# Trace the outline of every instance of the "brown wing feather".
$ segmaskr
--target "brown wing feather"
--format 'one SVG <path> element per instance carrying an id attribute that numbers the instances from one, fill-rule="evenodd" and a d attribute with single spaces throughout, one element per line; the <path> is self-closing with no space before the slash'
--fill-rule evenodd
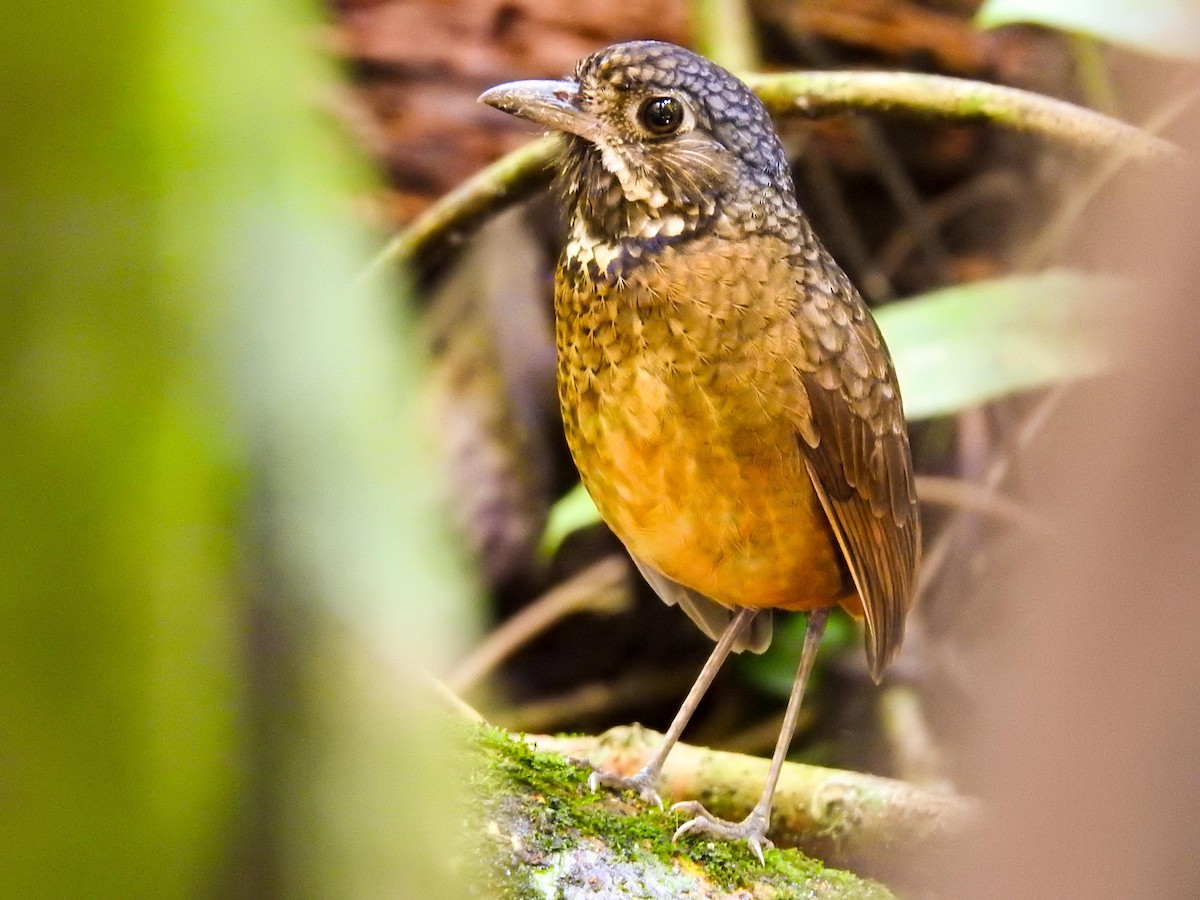
<path id="1" fill-rule="evenodd" d="M 807 259 L 796 313 L 805 353 L 798 375 L 812 418 L 811 426 L 797 428 L 807 468 L 846 561 L 864 608 L 867 624 L 866 650 L 870 669 L 876 681 L 902 641 L 905 617 L 913 602 L 920 541 L 920 530 L 909 445 L 897 382 L 883 338 L 852 285 L 822 250 L 815 261 Z"/>

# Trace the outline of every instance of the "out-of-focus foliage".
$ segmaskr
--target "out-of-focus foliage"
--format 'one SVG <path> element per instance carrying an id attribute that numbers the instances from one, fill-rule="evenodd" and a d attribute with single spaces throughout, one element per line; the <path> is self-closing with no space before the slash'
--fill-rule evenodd
<path id="1" fill-rule="evenodd" d="M 986 0 L 979 9 L 976 20 L 981 27 L 989 28 L 1014 23 L 1030 23 L 1075 32 L 1160 55 L 1195 59 L 1200 57 L 1200 5 L 1193 0 Z"/>
<path id="2" fill-rule="evenodd" d="M 737 657 L 738 670 L 756 687 L 777 697 L 787 699 L 793 687 L 807 629 L 807 615 L 791 613 L 776 613 L 774 634 L 770 647 L 762 654 L 745 653 Z M 817 660 L 806 693 L 810 696 L 818 696 L 826 662 L 859 642 L 859 629 L 849 615 L 840 609 L 835 609 L 830 616 L 818 651 Z"/>
<path id="3" fill-rule="evenodd" d="M 577 530 L 597 524 L 600 520 L 599 514 L 590 496 L 581 484 L 577 484 L 552 506 L 539 548 L 543 557 L 551 557 L 566 538 Z"/>
<path id="4" fill-rule="evenodd" d="M 1035 275 L 1006 277 L 943 289 L 889 305 L 875 314 L 893 356 L 904 399 L 906 416 L 912 421 L 950 414 L 1023 390 L 1097 374 L 1104 369 L 1104 322 L 1119 285 L 1112 279 L 1063 270 L 1052 270 Z"/>
<path id="5" fill-rule="evenodd" d="M 0 37 L 0 87 L 8 100 L 0 127 L 0 627 L 0 894 L 7 896 L 177 896 L 255 892 L 240 881 L 265 877 L 287 894 L 320 882 L 319 896 L 442 895 L 440 849 L 452 838 L 438 814 L 452 782 L 426 767 L 424 722 L 412 716 L 328 737 L 329 717 L 305 713 L 313 701 L 253 681 L 260 653 L 250 630 L 266 603 L 283 619 L 307 605 L 305 620 L 329 631 L 304 640 L 352 659 L 320 684 L 323 702 L 352 706 L 371 652 L 430 661 L 460 628 L 467 581 L 437 524 L 430 470 L 416 436 L 417 359 L 382 290 L 352 286 L 370 248 L 349 217 L 349 197 L 360 185 L 336 132 L 316 111 L 333 84 L 315 51 L 318 24 L 300 3 L 134 0 L 115 5 L 26 4 L 8 11 Z M 386 821 L 364 809 L 364 792 L 322 790 L 335 772 L 397 797 L 385 832 L 361 833 Z M 265 706 L 283 706 L 312 734 L 266 734 L 255 720 Z M 300 746 L 325 755 L 299 758 Z"/>

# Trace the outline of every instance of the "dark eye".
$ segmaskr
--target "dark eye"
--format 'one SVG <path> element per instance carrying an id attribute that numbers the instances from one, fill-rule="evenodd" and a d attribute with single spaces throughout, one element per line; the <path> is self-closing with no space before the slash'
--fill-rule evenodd
<path id="1" fill-rule="evenodd" d="M 670 134 L 679 128 L 683 120 L 684 112 L 683 105 L 677 98 L 666 96 L 648 98 L 639 109 L 639 119 L 641 123 L 651 134 L 659 136 Z"/>

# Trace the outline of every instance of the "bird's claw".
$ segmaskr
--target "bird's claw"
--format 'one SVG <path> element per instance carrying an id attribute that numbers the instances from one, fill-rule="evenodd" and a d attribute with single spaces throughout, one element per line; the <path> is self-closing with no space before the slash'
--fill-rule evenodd
<path id="1" fill-rule="evenodd" d="M 657 779 L 652 776 L 644 770 L 639 772 L 632 776 L 623 776 L 595 768 L 588 777 L 588 786 L 590 791 L 595 792 L 601 785 L 617 791 L 631 790 L 636 792 L 643 802 L 656 804 L 661 811 L 663 807 L 663 802 L 657 790 Z"/>
<path id="2" fill-rule="evenodd" d="M 672 805 L 671 811 L 693 816 L 675 830 L 672 840 L 676 841 L 684 834 L 705 834 L 724 840 L 745 840 L 750 848 L 761 864 L 765 864 L 763 849 L 775 847 L 767 837 L 768 819 L 756 810 L 740 822 L 732 822 L 718 818 L 710 813 L 698 801 L 686 801 Z"/>

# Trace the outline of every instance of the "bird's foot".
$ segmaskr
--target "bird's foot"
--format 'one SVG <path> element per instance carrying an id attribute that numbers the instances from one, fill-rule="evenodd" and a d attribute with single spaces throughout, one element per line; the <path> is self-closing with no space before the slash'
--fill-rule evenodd
<path id="1" fill-rule="evenodd" d="M 595 792 L 600 785 L 618 791 L 630 790 L 636 792 L 644 802 L 656 804 L 661 810 L 663 803 L 657 790 L 658 774 L 644 769 L 631 776 L 624 776 L 598 769 L 594 769 L 588 779 L 588 786 L 591 791 Z"/>
<path id="2" fill-rule="evenodd" d="M 745 840 L 751 850 L 761 863 L 765 863 L 763 852 L 764 848 L 773 848 L 773 844 L 766 836 L 770 817 L 756 808 L 741 822 L 732 822 L 718 818 L 710 813 L 698 801 L 687 801 L 675 804 L 671 808 L 671 812 L 679 812 L 693 816 L 674 832 L 673 841 L 685 834 L 705 834 L 724 840 Z"/>

